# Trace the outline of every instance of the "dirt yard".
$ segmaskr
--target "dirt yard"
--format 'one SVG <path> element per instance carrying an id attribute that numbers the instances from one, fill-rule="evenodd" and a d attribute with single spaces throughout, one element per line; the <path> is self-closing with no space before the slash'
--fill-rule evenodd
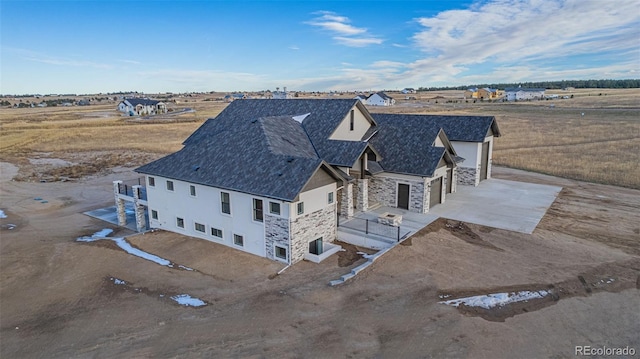
<path id="1" fill-rule="evenodd" d="M 582 182 L 496 167 L 494 177 L 563 186 L 563 191 L 531 236 L 523 234 L 440 219 L 386 254 L 353 280 L 335 288 L 327 284 L 363 261 L 353 246 L 319 265 L 302 261 L 276 276 L 282 265 L 205 241 L 164 232 L 132 236 L 127 239 L 135 247 L 194 270 L 164 266 L 130 255 L 107 240 L 84 243 L 74 240 L 105 228 L 114 228 L 116 237 L 133 234 L 81 214 L 85 211 L 112 205 L 111 180 L 137 178 L 136 174 L 123 167 L 108 176 L 85 178 L 75 182 L 37 183 L 10 181 L 18 168 L 4 162 L 0 171 L 1 208 L 7 217 L 0 220 L 0 358 L 143 357 L 342 358 L 380 357 L 401 358 L 508 358 L 573 357 L 575 345 L 640 348 L 640 191 Z M 521 290 L 551 290 L 553 296 L 489 310 L 462 306 L 458 309 L 438 302 L 448 298 Z M 183 307 L 169 297 L 186 293 L 207 303 L 201 307 Z"/>

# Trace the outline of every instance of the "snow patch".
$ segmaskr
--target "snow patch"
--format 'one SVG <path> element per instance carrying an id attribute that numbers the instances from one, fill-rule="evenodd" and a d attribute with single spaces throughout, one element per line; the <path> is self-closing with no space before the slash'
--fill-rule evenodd
<path id="1" fill-rule="evenodd" d="M 114 242 L 122 249 L 126 252 L 133 255 L 156 263 L 164 266 L 168 266 L 172 267 L 171 262 L 165 259 L 141 250 L 134 247 L 122 237 L 106 238 L 106 236 L 110 234 L 114 231 L 110 229 L 104 229 L 100 231 L 95 233 L 90 237 L 83 237 L 77 238 L 77 241 L 84 242 L 91 242 L 103 239 L 110 240 Z"/>
<path id="2" fill-rule="evenodd" d="M 0 210 L 0 218 L 7 218 L 7 216 L 3 210 Z"/>
<path id="3" fill-rule="evenodd" d="M 375 257 L 375 254 L 366 254 L 368 253 L 358 251 L 357 254 L 361 255 L 363 258 L 368 259 Z"/>
<path id="4" fill-rule="evenodd" d="M 198 307 L 206 305 L 206 303 L 200 299 L 189 296 L 191 295 L 185 294 L 179 294 L 181 295 L 172 296 L 171 299 L 175 301 L 181 305 L 188 306 Z"/>
<path id="5" fill-rule="evenodd" d="M 548 291 L 543 290 L 539 291 L 525 291 L 505 293 L 494 293 L 490 294 L 454 299 L 446 301 L 440 301 L 439 303 L 457 307 L 462 304 L 469 307 L 479 307 L 487 309 L 490 309 L 497 306 L 503 306 L 507 304 L 535 299 L 540 299 L 551 293 Z"/>
<path id="6" fill-rule="evenodd" d="M 127 284 L 126 281 L 116 278 L 113 278 L 112 276 L 111 280 L 115 283 L 113 284 L 120 285 L 125 285 Z"/>

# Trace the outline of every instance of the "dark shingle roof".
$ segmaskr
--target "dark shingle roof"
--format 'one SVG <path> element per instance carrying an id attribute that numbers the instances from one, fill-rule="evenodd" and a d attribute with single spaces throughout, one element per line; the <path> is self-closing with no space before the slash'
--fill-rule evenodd
<path id="1" fill-rule="evenodd" d="M 506 87 L 505 92 L 516 92 L 520 91 L 529 92 L 538 92 L 542 91 L 543 92 L 547 90 L 544 88 L 525 88 L 517 87 L 515 88 L 507 88 Z"/>
<path id="2" fill-rule="evenodd" d="M 370 97 L 376 94 L 382 98 L 382 99 L 387 100 L 387 99 L 391 100 L 392 98 L 385 93 L 383 92 L 378 92 L 373 94 L 372 94 L 368 97 Z"/>
<path id="3" fill-rule="evenodd" d="M 209 120 L 188 138 L 183 144 L 187 145 L 194 144 L 207 137 L 211 132 L 212 123 L 219 120 L 228 121 L 269 116 L 298 116 L 308 114 L 302 123 L 304 129 L 320 157 L 329 164 L 339 166 L 352 166 L 367 146 L 367 142 L 332 140 L 328 139 L 338 125 L 347 115 L 351 109 L 360 102 L 355 99 L 250 99 L 232 103 L 214 119 Z"/>
<path id="4" fill-rule="evenodd" d="M 494 116 L 461 116 L 427 115 L 386 114 L 372 114 L 372 116 L 378 123 L 396 120 L 399 121 L 411 121 L 415 123 L 415 127 L 419 128 L 422 126 L 426 126 L 442 128 L 450 141 L 483 142 L 489 130 L 492 129 L 496 138 L 501 135 Z"/>
<path id="5" fill-rule="evenodd" d="M 131 105 L 136 106 L 139 104 L 146 106 L 153 106 L 159 103 L 160 101 L 148 99 L 149 98 L 128 98 L 123 101 L 128 101 Z"/>
<path id="6" fill-rule="evenodd" d="M 385 172 L 399 173 L 423 176 L 432 176 L 445 152 L 445 148 L 432 146 L 442 127 L 432 122 L 423 122 L 417 117 L 405 115 L 381 115 L 377 114 L 375 118 L 378 131 L 369 141 L 382 157 L 380 164 Z"/>
<path id="7" fill-rule="evenodd" d="M 140 167 L 137 172 L 164 177 L 288 201 L 293 201 L 309 179 L 324 162 L 317 156 L 313 147 L 301 125 L 289 116 L 236 117 L 222 116 L 223 117 L 209 120 L 200 128 L 206 127 L 206 131 L 196 131 L 186 142 L 186 146 L 182 150 Z"/>

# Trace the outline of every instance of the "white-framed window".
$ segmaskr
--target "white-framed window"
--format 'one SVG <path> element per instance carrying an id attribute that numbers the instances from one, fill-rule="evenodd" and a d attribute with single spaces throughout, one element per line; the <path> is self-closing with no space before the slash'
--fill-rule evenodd
<path id="1" fill-rule="evenodd" d="M 197 222 L 193 225 L 195 226 L 195 230 L 202 233 L 206 233 L 206 226 L 204 224 L 198 223 Z"/>
<path id="2" fill-rule="evenodd" d="M 225 192 L 221 192 L 221 209 L 222 213 L 229 214 L 231 214 L 230 201 L 230 197 L 229 193 Z"/>
<path id="3" fill-rule="evenodd" d="M 281 213 L 280 203 L 275 202 L 271 202 L 269 203 L 270 213 L 273 214 L 280 215 Z"/>
<path id="4" fill-rule="evenodd" d="M 151 187 L 155 187 L 155 178 L 150 176 L 148 178 L 148 185 Z"/>
<path id="5" fill-rule="evenodd" d="M 279 259 L 286 261 L 288 260 L 288 253 L 287 248 L 276 245 L 274 247 L 274 253 L 276 258 Z"/>
<path id="6" fill-rule="evenodd" d="M 172 191 L 174 191 L 174 185 L 173 181 L 167 180 L 166 182 L 166 186 L 167 190 Z"/>
<path id="7" fill-rule="evenodd" d="M 240 246 L 244 246 L 244 240 L 243 236 L 238 234 L 234 234 L 234 244 Z"/>
<path id="8" fill-rule="evenodd" d="M 151 218 L 155 220 L 159 219 L 158 218 L 158 212 L 155 210 L 151 210 Z"/>
<path id="9" fill-rule="evenodd" d="M 217 228 L 211 227 L 211 235 L 215 237 L 222 238 L 223 238 L 223 234 L 222 230 Z"/>
<path id="10" fill-rule="evenodd" d="M 297 214 L 300 215 L 304 214 L 304 202 L 298 202 L 297 205 Z"/>
<path id="11" fill-rule="evenodd" d="M 190 195 L 195 197 L 196 195 L 196 187 L 194 185 L 190 185 Z"/>
<path id="12" fill-rule="evenodd" d="M 176 218 L 176 223 L 177 227 L 182 228 L 184 228 L 184 219 L 179 217 Z"/>
<path id="13" fill-rule="evenodd" d="M 353 108 L 350 112 L 350 131 L 354 131 L 355 120 L 355 116 Z"/>
<path id="14" fill-rule="evenodd" d="M 263 222 L 264 215 L 263 206 L 263 201 L 259 199 L 254 198 L 252 202 L 253 202 L 253 220 L 260 222 Z"/>
<path id="15" fill-rule="evenodd" d="M 329 192 L 327 196 L 327 202 L 328 204 L 332 204 L 334 201 L 334 192 Z"/>

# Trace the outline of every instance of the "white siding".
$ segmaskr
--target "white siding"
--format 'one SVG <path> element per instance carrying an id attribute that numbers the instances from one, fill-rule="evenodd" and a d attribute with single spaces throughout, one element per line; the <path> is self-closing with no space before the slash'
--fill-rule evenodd
<path id="1" fill-rule="evenodd" d="M 337 140 L 341 140 L 360 141 L 364 135 L 371 125 L 371 123 L 367 120 L 365 116 L 355 105 L 352 109 L 354 112 L 354 129 L 352 132 L 350 129 L 350 112 L 347 115 L 337 127 L 333 134 L 330 137 L 330 139 Z"/>
<path id="2" fill-rule="evenodd" d="M 204 239 L 219 243 L 257 255 L 265 257 L 265 242 L 264 223 L 253 220 L 253 199 L 255 198 L 263 200 L 263 210 L 265 215 L 269 213 L 269 201 L 281 203 L 281 217 L 288 218 L 289 214 L 290 203 L 242 193 L 194 184 L 173 179 L 174 191 L 167 190 L 166 184 L 167 178 L 152 175 L 155 179 L 155 187 L 147 186 L 148 209 L 158 211 L 158 220 L 151 219 L 149 226 Z M 221 192 L 226 192 L 230 194 L 231 212 L 230 216 L 221 212 Z M 244 236 L 244 247 L 236 246 L 233 241 L 233 234 L 238 234 Z M 223 230 L 223 239 L 211 235 L 211 227 Z M 195 230 L 195 223 L 205 224 L 207 233 L 202 233 Z M 184 218 L 184 229 L 176 227 L 176 217 Z M 190 185 L 194 185 L 196 189 L 196 196 L 190 196 Z"/>
<path id="3" fill-rule="evenodd" d="M 299 197 L 300 201 L 291 203 L 290 210 L 292 220 L 298 217 L 297 210 L 297 204 L 300 202 L 304 202 L 304 214 L 308 214 L 323 209 L 329 205 L 327 201 L 329 192 L 333 192 L 334 202 L 335 204 L 337 201 L 337 196 L 336 192 L 337 186 L 335 182 L 324 186 L 300 193 Z"/>
<path id="4" fill-rule="evenodd" d="M 463 163 L 457 164 L 461 167 L 475 168 L 480 164 L 482 143 L 477 142 L 473 142 L 451 141 L 452 145 L 458 156 L 459 156 L 465 159 Z"/>

